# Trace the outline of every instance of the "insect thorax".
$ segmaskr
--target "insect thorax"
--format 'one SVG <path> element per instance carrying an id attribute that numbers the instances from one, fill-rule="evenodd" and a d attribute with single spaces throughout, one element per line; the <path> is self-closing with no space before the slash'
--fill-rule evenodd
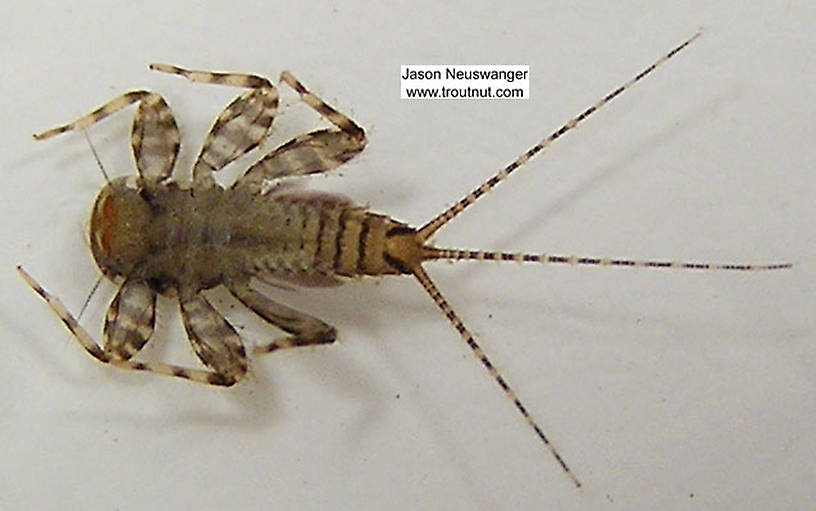
<path id="1" fill-rule="evenodd" d="M 278 193 L 262 194 L 247 187 L 227 188 L 183 188 L 174 183 L 149 183 L 134 178 L 119 178 L 106 185 L 96 199 L 91 218 L 90 235 L 93 256 L 102 272 L 112 278 L 119 276 L 143 279 L 160 293 L 172 288 L 192 291 L 214 287 L 228 280 L 241 280 L 253 276 L 290 277 L 299 275 L 356 276 L 406 273 L 407 267 L 387 252 L 394 244 L 393 240 L 409 238 L 414 229 L 388 217 L 372 213 L 340 196 L 316 192 Z"/>

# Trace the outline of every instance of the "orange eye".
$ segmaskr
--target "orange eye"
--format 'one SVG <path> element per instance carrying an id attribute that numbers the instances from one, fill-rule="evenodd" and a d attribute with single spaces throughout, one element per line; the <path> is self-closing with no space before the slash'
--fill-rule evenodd
<path id="1" fill-rule="evenodd" d="M 113 220 L 116 215 L 116 207 L 114 203 L 111 195 L 104 198 L 103 203 L 101 207 L 103 217 L 106 221 Z"/>
<path id="2" fill-rule="evenodd" d="M 117 214 L 117 209 L 112 197 L 109 195 L 103 198 L 97 210 L 97 223 L 96 230 L 94 234 L 98 245 L 104 253 L 108 254 L 114 239 L 115 231 L 114 226 L 116 222 Z"/>

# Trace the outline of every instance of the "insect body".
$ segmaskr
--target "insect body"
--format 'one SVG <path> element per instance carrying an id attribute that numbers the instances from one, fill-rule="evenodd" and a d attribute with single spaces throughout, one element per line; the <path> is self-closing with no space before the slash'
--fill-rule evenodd
<path id="1" fill-rule="evenodd" d="M 221 284 L 252 311 L 289 334 L 254 349 L 257 354 L 284 348 L 334 342 L 337 331 L 321 320 L 277 302 L 252 288 L 249 281 L 318 277 L 333 278 L 413 274 L 574 483 L 581 485 L 523 404 L 423 269 L 423 263 L 434 260 L 495 260 L 524 262 L 744 271 L 785 268 L 790 265 L 724 265 L 492 252 L 438 248 L 429 241 L 437 231 L 523 164 L 696 39 L 698 33 L 561 127 L 442 213 L 418 228 L 376 213 L 337 195 L 267 187 L 280 178 L 328 172 L 361 152 L 366 143 L 364 129 L 310 92 L 287 71 L 280 79 L 295 90 L 305 102 L 334 126 L 297 137 L 271 151 L 226 189 L 215 182 L 212 174 L 259 144 L 269 132 L 279 103 L 276 87 L 262 76 L 191 71 L 169 65 L 152 65 L 151 69 L 185 76 L 195 81 L 243 87 L 249 89 L 226 107 L 213 124 L 194 165 L 192 185 L 184 187 L 170 179 L 179 147 L 179 131 L 165 99 L 148 91 L 130 91 L 72 123 L 35 135 L 37 139 L 84 128 L 138 101 L 131 139 L 138 175 L 109 181 L 98 194 L 91 216 L 90 237 L 93 256 L 102 273 L 121 285 L 106 315 L 101 347 L 56 298 L 47 292 L 19 266 L 22 277 L 49 304 L 91 356 L 102 362 L 126 369 L 159 373 L 214 385 L 229 386 L 240 380 L 249 368 L 243 343 L 237 332 L 210 304 L 201 292 Z M 157 292 L 177 296 L 186 332 L 206 370 L 132 359 L 153 333 Z"/>

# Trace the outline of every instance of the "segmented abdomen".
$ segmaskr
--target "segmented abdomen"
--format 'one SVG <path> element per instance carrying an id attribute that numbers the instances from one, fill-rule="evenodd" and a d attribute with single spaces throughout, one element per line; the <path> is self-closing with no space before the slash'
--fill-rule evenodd
<path id="1" fill-rule="evenodd" d="M 247 210 L 241 223 L 232 225 L 232 234 L 226 245 L 234 250 L 246 249 L 251 260 L 253 271 L 277 274 L 333 275 L 342 276 L 377 275 L 399 273 L 383 259 L 384 244 L 388 230 L 404 225 L 384 216 L 372 213 L 344 198 L 335 195 L 316 193 L 298 193 L 294 194 L 277 194 L 256 196 Z M 252 247 L 239 245 L 248 240 L 257 240 Z"/>
<path id="2" fill-rule="evenodd" d="M 189 290 L 211 288 L 232 279 L 238 281 L 253 276 L 352 276 L 402 273 L 386 261 L 383 255 L 387 233 L 396 228 L 408 228 L 403 224 L 384 216 L 372 213 L 340 196 L 314 192 L 264 194 L 240 188 L 227 190 L 216 188 L 193 191 L 172 186 L 162 186 L 139 197 L 148 202 L 146 230 L 131 235 L 148 238 L 145 258 L 131 274 L 153 283 L 157 290 L 173 287 Z"/>

